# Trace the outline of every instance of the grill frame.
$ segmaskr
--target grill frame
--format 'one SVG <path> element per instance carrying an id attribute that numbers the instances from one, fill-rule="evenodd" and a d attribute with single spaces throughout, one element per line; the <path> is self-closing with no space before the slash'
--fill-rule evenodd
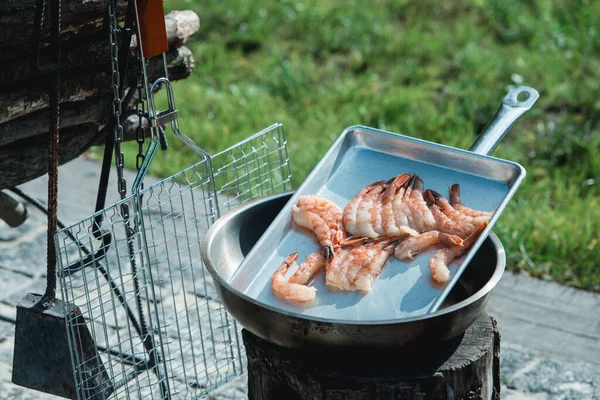
<path id="1" fill-rule="evenodd" d="M 84 319 L 67 318 L 67 332 L 78 398 L 83 399 L 98 377 L 82 373 L 90 370 L 89 363 L 96 362 L 99 371 L 105 368 L 111 380 L 113 392 L 109 398 L 164 398 L 167 394 L 172 398 L 201 398 L 243 373 L 245 369 L 245 359 L 238 326 L 221 303 L 201 258 L 201 245 L 203 237 L 222 212 L 231 210 L 251 200 L 291 189 L 291 174 L 284 130 L 282 124 L 274 124 L 227 149 L 199 162 L 59 231 L 55 235 L 59 269 L 58 279 L 63 299 L 79 308 Z M 158 355 L 156 366 L 152 368 L 148 351 L 121 301 L 123 296 L 141 326 L 139 307 L 147 320 L 148 336 L 152 336 L 152 351 Z M 99 359 L 88 359 L 85 369 L 77 333 L 84 320 L 99 351 Z M 92 232 L 93 223 L 98 214 L 103 214 L 103 230 L 112 234 L 112 242 L 107 245 L 97 241 Z M 123 202 L 128 204 L 131 214 L 127 220 L 121 212 Z M 129 242 L 125 232 L 129 226 L 134 231 Z M 129 252 L 130 245 L 136 265 L 134 269 Z M 93 250 L 89 252 L 82 251 L 81 244 Z M 116 285 L 120 289 L 121 299 L 114 291 Z M 69 233 L 75 236 L 76 242 L 69 238 Z M 140 281 L 136 290 L 135 277 Z M 104 244 L 106 251 L 98 253 Z"/>

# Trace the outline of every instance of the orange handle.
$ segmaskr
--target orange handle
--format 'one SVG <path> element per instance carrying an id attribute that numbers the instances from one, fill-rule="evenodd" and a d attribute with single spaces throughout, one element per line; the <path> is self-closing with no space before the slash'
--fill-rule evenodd
<path id="1" fill-rule="evenodd" d="M 143 57 L 148 58 L 161 54 L 168 51 L 168 41 L 164 13 L 163 0 L 136 0 L 138 9 L 140 29 Z"/>

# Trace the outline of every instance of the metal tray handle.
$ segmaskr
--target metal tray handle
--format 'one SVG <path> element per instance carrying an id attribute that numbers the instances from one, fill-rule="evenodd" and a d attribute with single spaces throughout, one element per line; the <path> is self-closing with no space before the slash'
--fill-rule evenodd
<path id="1" fill-rule="evenodd" d="M 517 86 L 510 90 L 503 100 L 503 102 L 493 118 L 484 129 L 480 136 L 470 148 L 470 151 L 478 154 L 489 155 L 493 152 L 499 143 L 514 124 L 524 113 L 532 107 L 539 97 L 539 93 L 535 89 L 525 86 Z M 525 94 L 528 96 L 525 100 L 519 100 L 519 96 Z"/>

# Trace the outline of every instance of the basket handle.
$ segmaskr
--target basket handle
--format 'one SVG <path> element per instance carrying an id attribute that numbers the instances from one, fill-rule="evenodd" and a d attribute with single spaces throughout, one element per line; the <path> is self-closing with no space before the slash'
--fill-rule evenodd
<path id="1" fill-rule="evenodd" d="M 159 145 L 159 136 L 157 132 L 155 135 L 155 130 L 161 129 L 164 124 L 170 124 L 173 133 L 184 143 L 200 156 L 204 160 L 210 160 L 210 154 L 200 147 L 191 139 L 182 133 L 179 128 L 177 117 L 177 111 L 171 82 L 166 77 L 160 77 L 150 86 L 148 101 L 150 127 L 152 132 L 150 144 L 144 156 L 143 162 L 133 183 L 132 188 L 132 193 L 138 193 L 149 167 Z M 168 109 L 159 113 L 156 112 L 156 105 L 154 97 L 155 90 L 162 84 L 166 86 Z"/>

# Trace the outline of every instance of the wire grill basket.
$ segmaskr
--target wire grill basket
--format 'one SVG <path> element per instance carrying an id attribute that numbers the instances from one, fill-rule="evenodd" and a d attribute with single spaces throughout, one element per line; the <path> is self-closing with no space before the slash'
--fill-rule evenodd
<path id="1" fill-rule="evenodd" d="M 67 322 L 73 370 L 79 399 L 87 399 L 88 393 L 95 393 L 93 398 L 124 399 L 201 398 L 244 372 L 244 351 L 236 324 L 220 302 L 201 258 L 201 242 L 205 233 L 220 214 L 255 198 L 291 189 L 291 176 L 283 126 L 276 124 L 228 149 L 202 161 L 58 232 L 56 238 L 59 270 L 58 277 L 63 299 L 79 308 L 82 317 L 71 317 Z M 82 357 L 81 328 L 88 328 L 98 351 L 97 357 Z M 91 230 L 97 214 L 103 215 L 103 230 L 110 232 L 112 239 L 109 244 L 96 239 Z M 123 203 L 128 204 L 132 214 L 125 219 L 120 208 Z M 93 250 L 84 252 L 82 245 Z"/>

